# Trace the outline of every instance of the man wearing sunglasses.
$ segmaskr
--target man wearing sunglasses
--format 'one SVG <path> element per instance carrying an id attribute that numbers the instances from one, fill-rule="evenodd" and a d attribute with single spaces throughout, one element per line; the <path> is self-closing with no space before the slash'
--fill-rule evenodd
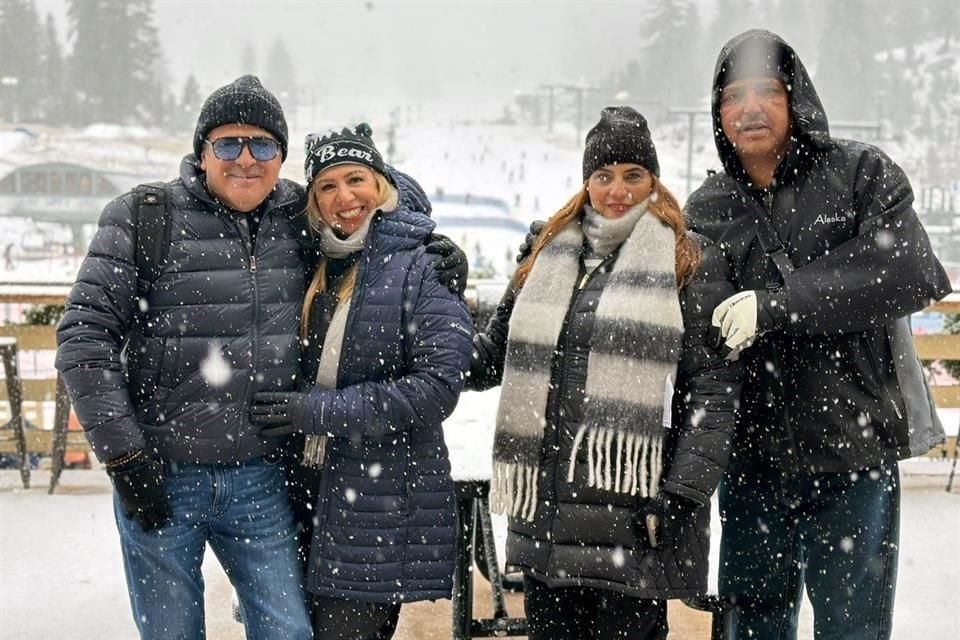
<path id="1" fill-rule="evenodd" d="M 158 278 L 138 300 L 137 239 L 137 197 L 131 192 L 108 204 L 70 295 L 58 335 L 58 365 L 90 444 L 113 481 L 115 508 L 132 608 L 141 639 L 203 638 L 203 585 L 200 569 L 205 548 L 212 547 L 239 595 L 248 640 L 310 639 L 311 628 L 301 584 L 302 569 L 297 556 L 296 528 L 279 461 L 280 438 L 263 438 L 247 416 L 254 392 L 295 390 L 299 381 L 298 321 L 305 290 L 306 236 L 298 221 L 306 200 L 302 186 L 278 176 L 287 152 L 288 128 L 280 103 L 255 77 L 248 75 L 213 92 L 201 109 L 193 142 L 194 152 L 182 160 L 179 178 L 164 185 L 170 228 L 166 257 Z M 123 353 L 126 337 L 136 331 L 136 354 Z M 465 278 L 455 265 L 447 277 Z"/>

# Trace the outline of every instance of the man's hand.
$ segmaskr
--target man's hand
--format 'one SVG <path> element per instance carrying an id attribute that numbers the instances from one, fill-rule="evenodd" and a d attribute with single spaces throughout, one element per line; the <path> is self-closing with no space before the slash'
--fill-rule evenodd
<path id="1" fill-rule="evenodd" d="M 426 252 L 440 256 L 441 258 L 436 267 L 438 276 L 441 282 L 453 292 L 462 295 L 466 288 L 468 272 L 468 264 L 466 256 L 459 246 L 446 236 L 432 233 L 426 248 Z"/>
<path id="2" fill-rule="evenodd" d="M 522 263 L 531 254 L 534 243 L 545 225 L 545 221 L 539 220 L 531 222 L 528 232 L 518 250 L 518 254 L 516 257 L 516 263 Z"/>
<path id="3" fill-rule="evenodd" d="M 726 358 L 734 361 L 738 358 L 741 351 L 751 346 L 756 338 L 758 327 L 758 307 L 756 291 L 743 291 L 728 297 L 715 308 L 712 318 L 712 325 L 719 328 L 725 346 L 730 352 Z"/>
<path id="4" fill-rule="evenodd" d="M 278 437 L 304 431 L 306 397 L 308 393 L 300 392 L 258 392 L 253 394 L 253 401 L 250 411 L 251 423 L 260 428 L 259 433 L 262 437 Z"/>
<path id="5" fill-rule="evenodd" d="M 137 522 L 145 532 L 161 528 L 172 518 L 173 513 L 164 489 L 163 465 L 141 451 L 137 451 L 106 464 L 106 470 L 113 483 L 125 516 Z"/>

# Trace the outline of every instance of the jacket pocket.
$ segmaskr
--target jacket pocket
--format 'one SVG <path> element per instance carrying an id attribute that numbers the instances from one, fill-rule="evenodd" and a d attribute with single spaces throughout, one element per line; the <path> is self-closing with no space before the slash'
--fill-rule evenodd
<path id="1" fill-rule="evenodd" d="M 883 375 L 883 369 L 875 349 L 868 336 L 861 334 L 861 342 L 864 348 L 874 376 L 877 382 L 877 394 L 882 406 L 885 411 L 891 411 L 895 415 L 897 420 L 903 420 L 903 412 L 897 403 L 898 391 L 894 389 L 890 383 L 889 376 Z"/>
<path id="2" fill-rule="evenodd" d="M 146 409 L 143 419 L 144 423 L 150 425 L 159 425 L 166 421 L 166 403 L 172 390 L 176 386 L 177 372 L 180 350 L 180 338 L 166 338 L 161 341 L 161 352 L 158 357 L 159 366 L 154 390 L 151 396 L 145 400 L 144 405 Z"/>

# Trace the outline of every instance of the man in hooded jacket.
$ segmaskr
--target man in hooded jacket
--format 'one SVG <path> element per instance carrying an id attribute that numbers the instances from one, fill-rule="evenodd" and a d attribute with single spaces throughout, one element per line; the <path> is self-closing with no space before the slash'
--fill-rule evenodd
<path id="1" fill-rule="evenodd" d="M 905 174 L 884 152 L 868 144 L 830 137 L 826 115 L 805 68 L 792 48 L 774 33 L 753 29 L 734 38 L 722 49 L 715 68 L 712 101 L 715 142 L 725 170 L 709 177 L 686 204 L 692 228 L 716 241 L 727 254 L 740 291 L 717 306 L 712 319 L 732 357 L 744 357 L 747 372 L 732 459 L 720 495 L 723 530 L 720 565 L 720 592 L 735 605 L 733 638 L 795 639 L 803 586 L 814 609 L 816 638 L 871 639 L 890 638 L 896 577 L 899 521 L 898 460 L 924 453 L 943 438 L 910 337 L 906 317 L 949 293 L 951 286 L 912 207 L 913 193 Z"/>

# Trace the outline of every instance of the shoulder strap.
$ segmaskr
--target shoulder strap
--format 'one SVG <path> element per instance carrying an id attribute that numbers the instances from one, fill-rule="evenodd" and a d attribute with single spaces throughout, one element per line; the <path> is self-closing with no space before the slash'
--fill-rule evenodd
<path id="1" fill-rule="evenodd" d="M 739 197 L 748 207 L 753 215 L 758 240 L 762 249 L 767 257 L 773 262 L 785 279 L 796 269 L 788 256 L 782 243 L 767 214 L 753 198 L 743 191 L 740 185 L 736 184 Z"/>
<path id="2" fill-rule="evenodd" d="M 171 216 L 169 212 L 167 192 L 162 182 L 138 185 L 135 189 L 134 223 L 136 239 L 137 294 L 139 298 L 145 297 L 159 277 L 168 253 L 171 234 Z"/>

